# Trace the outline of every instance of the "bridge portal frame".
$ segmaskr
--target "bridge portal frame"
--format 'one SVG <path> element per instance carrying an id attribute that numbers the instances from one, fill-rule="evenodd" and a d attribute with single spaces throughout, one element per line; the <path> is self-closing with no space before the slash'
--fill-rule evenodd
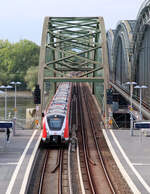
<path id="1" fill-rule="evenodd" d="M 45 17 L 43 27 L 42 37 L 41 42 L 40 57 L 39 62 L 38 83 L 40 87 L 41 91 L 41 96 L 40 115 L 44 110 L 47 106 L 48 101 L 45 101 L 45 82 L 50 83 L 50 91 L 53 96 L 57 87 L 57 83 L 69 81 L 70 82 L 92 82 L 91 86 L 93 94 L 96 96 L 99 102 L 104 108 L 102 112 L 107 120 L 108 114 L 108 110 L 106 100 L 106 90 L 109 86 L 108 85 L 109 72 L 108 67 L 108 61 L 106 41 L 106 34 L 105 30 L 104 21 L 102 17 Z"/>

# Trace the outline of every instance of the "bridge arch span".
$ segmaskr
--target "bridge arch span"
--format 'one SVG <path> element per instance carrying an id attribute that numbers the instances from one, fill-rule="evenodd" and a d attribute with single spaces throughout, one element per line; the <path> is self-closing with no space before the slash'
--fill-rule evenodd
<path id="1" fill-rule="evenodd" d="M 113 71 L 114 73 L 113 78 L 115 83 L 120 85 L 123 87 L 127 87 L 124 83 L 131 80 L 131 66 L 132 56 L 131 58 L 132 38 L 135 21 L 133 20 L 123 20 L 119 22 L 116 29 L 114 39 L 112 51 L 113 55 Z"/>
<path id="2" fill-rule="evenodd" d="M 150 78 L 149 74 L 150 70 L 150 54 L 149 56 L 150 50 L 150 0 L 148 0 L 143 3 L 138 14 L 135 26 L 133 38 L 133 67 L 134 67 L 132 76 L 135 81 L 140 85 L 147 85 L 148 87 L 145 91 L 144 89 L 142 93 L 143 95 L 143 99 L 148 105 L 150 102 L 149 96 L 150 92 Z M 137 89 L 136 93 L 139 97 L 139 92 Z"/>

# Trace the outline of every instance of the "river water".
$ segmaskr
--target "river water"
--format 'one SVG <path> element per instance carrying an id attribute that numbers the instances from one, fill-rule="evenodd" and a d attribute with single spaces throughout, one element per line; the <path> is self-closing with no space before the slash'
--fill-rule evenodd
<path id="1" fill-rule="evenodd" d="M 16 100 L 17 106 L 16 104 L 17 108 L 16 117 L 19 119 L 26 119 L 26 109 L 29 108 L 34 108 L 35 106 L 33 102 L 33 98 L 31 97 L 32 98 L 17 97 Z M 11 114 L 10 115 L 11 118 L 14 117 L 14 98 L 12 97 L 8 97 L 7 100 L 7 115 Z M 5 111 L 5 98 L 0 98 L 0 119 L 4 119 Z M 8 119 L 8 116 L 7 117 Z"/>

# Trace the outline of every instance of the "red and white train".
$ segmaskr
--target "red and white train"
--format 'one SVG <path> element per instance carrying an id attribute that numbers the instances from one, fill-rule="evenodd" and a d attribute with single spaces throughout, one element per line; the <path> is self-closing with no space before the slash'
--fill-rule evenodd
<path id="1" fill-rule="evenodd" d="M 69 136 L 70 136 L 69 132 L 70 118 L 70 106 L 72 87 L 72 83 L 64 82 L 66 83 L 62 83 L 59 85 L 55 95 L 54 96 L 49 106 L 43 119 L 43 128 L 42 141 L 46 143 L 57 143 L 55 144 L 67 143 L 69 140 Z"/>

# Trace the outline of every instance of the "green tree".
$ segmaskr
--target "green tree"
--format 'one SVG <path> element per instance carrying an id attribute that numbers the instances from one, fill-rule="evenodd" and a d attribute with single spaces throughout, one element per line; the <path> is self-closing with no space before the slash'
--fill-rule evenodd
<path id="1" fill-rule="evenodd" d="M 0 40 L 0 84 L 6 84 L 4 83 L 8 84 L 9 80 L 8 75 L 8 65 L 12 64 L 11 54 L 12 48 L 11 42 L 10 44 L 7 39 L 6 41 Z"/>
<path id="2" fill-rule="evenodd" d="M 33 67 L 30 67 L 27 71 L 25 78 L 25 80 L 27 84 L 27 88 L 32 91 L 33 91 L 36 84 L 37 84 L 38 78 L 38 67 L 37 67 L 31 66 Z"/>
<path id="3" fill-rule="evenodd" d="M 17 43 L 11 43 L 7 40 L 0 40 L 0 84 L 7 84 L 11 81 L 18 81 L 22 82 L 22 87 L 26 88 L 27 87 L 27 83 L 25 80 L 25 76 L 27 72 L 30 67 L 34 67 L 38 66 L 39 56 L 39 50 L 40 50 L 39 46 L 32 42 L 33 41 L 25 40 L 21 40 Z"/>

